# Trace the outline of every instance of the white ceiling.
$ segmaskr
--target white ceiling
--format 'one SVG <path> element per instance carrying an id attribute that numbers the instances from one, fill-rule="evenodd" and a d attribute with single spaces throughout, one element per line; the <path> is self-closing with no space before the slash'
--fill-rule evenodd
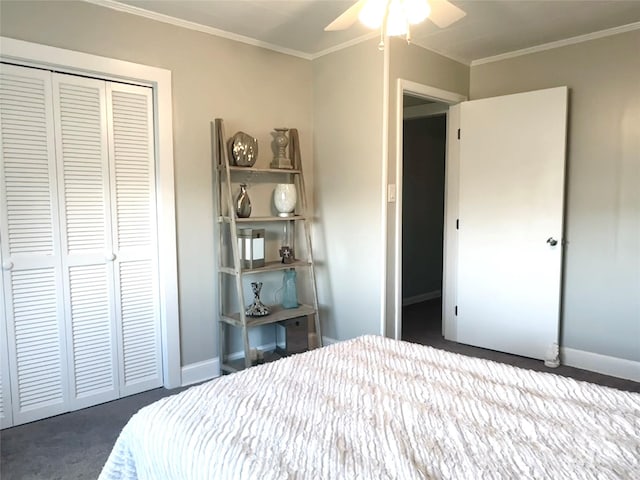
<path id="1" fill-rule="evenodd" d="M 440 29 L 428 20 L 412 29 L 413 43 L 469 64 L 471 61 L 636 23 L 635 27 L 640 27 L 640 0 L 450 0 L 468 14 L 464 18 L 446 29 Z M 115 2 L 109 0 L 87 0 L 100 4 L 125 9 L 130 6 L 206 27 L 251 39 L 261 44 L 309 58 L 364 36 L 376 36 L 358 23 L 344 32 L 323 32 L 324 27 L 356 1 L 354 0 L 296 0 L 282 1 L 260 0 L 122 0 Z"/>

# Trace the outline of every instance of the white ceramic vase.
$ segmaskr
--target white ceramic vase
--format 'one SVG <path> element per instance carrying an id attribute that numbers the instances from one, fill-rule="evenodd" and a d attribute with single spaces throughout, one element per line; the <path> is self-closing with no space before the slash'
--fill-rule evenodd
<path id="1" fill-rule="evenodd" d="M 295 215 L 294 212 L 297 200 L 297 191 L 294 184 L 277 184 L 274 191 L 274 204 L 278 212 L 278 216 L 283 217 L 290 217 Z"/>

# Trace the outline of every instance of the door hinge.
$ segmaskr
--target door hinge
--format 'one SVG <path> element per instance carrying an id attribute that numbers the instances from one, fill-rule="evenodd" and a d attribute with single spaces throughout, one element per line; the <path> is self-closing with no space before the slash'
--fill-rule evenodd
<path id="1" fill-rule="evenodd" d="M 458 314 L 458 306 L 456 305 L 454 309 L 454 313 L 456 317 Z"/>
<path id="2" fill-rule="evenodd" d="M 456 219 L 456 230 L 459 230 L 459 219 Z"/>
<path id="3" fill-rule="evenodd" d="M 459 127 L 457 130 L 457 139 L 459 140 L 461 137 L 461 130 Z"/>

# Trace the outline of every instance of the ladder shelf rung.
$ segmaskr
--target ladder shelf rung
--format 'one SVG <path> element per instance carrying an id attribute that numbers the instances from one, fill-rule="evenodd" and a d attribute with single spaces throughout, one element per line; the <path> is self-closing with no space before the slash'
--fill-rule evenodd
<path id="1" fill-rule="evenodd" d="M 272 222 L 293 221 L 304 220 L 306 217 L 302 215 L 296 215 L 290 217 L 268 216 L 255 217 L 241 218 L 235 218 L 236 223 L 251 223 L 268 222 Z M 231 223 L 232 218 L 228 216 L 218 216 L 218 223 Z"/>
<path id="2" fill-rule="evenodd" d="M 219 271 L 231 275 L 236 275 L 240 273 L 245 274 L 254 274 L 284 270 L 292 268 L 299 268 L 310 267 L 311 265 L 310 261 L 300 260 L 295 260 L 295 261 L 287 264 L 277 261 L 266 262 L 265 266 L 251 269 L 243 269 L 237 270 L 232 267 L 221 267 Z"/>
<path id="3" fill-rule="evenodd" d="M 288 174 L 301 174 L 301 171 L 298 169 L 286 169 L 270 168 L 248 167 L 233 166 L 229 166 L 229 170 L 232 172 L 240 172 L 263 173 Z M 220 170 L 225 170 L 225 165 L 217 165 Z"/>
<path id="4" fill-rule="evenodd" d="M 289 309 L 284 309 L 282 306 L 278 305 L 269 306 L 272 312 L 268 315 L 260 317 L 246 317 L 247 327 L 252 327 L 274 323 L 288 319 L 312 315 L 316 313 L 315 309 L 311 305 L 301 304 L 297 308 Z M 224 315 L 220 318 L 225 322 L 237 326 L 242 326 L 242 322 L 240 318 L 240 313 L 237 312 L 232 314 Z"/>

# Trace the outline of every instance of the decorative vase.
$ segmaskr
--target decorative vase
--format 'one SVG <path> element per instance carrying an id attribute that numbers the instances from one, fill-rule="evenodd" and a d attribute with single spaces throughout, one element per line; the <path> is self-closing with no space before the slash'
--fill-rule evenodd
<path id="1" fill-rule="evenodd" d="M 251 206 L 251 202 L 246 189 L 248 185 L 244 184 L 240 184 L 240 192 L 236 200 L 236 205 L 235 203 L 237 217 L 242 218 L 247 218 L 250 216 L 252 207 Z"/>
<path id="2" fill-rule="evenodd" d="M 258 140 L 245 133 L 240 131 L 235 134 L 229 141 L 229 146 L 232 163 L 237 166 L 244 167 L 251 167 L 256 163 L 258 152 Z"/>
<path id="3" fill-rule="evenodd" d="M 253 303 L 246 308 L 245 313 L 248 316 L 255 317 L 259 317 L 267 315 L 270 313 L 270 309 L 260 301 L 260 293 L 263 283 L 261 282 L 252 282 L 251 287 L 254 295 L 254 299 Z"/>
<path id="4" fill-rule="evenodd" d="M 279 217 L 290 217 L 295 215 L 294 212 L 297 200 L 297 191 L 294 184 L 277 184 L 274 190 L 274 203 Z"/>
<path id="5" fill-rule="evenodd" d="M 275 156 L 271 164 L 271 168 L 276 168 L 289 169 L 293 168 L 291 161 L 287 156 L 286 148 L 289 142 L 286 133 L 289 129 L 287 128 L 275 128 L 274 142 L 275 144 Z"/>
<path id="6" fill-rule="evenodd" d="M 282 304 L 283 308 L 287 309 L 296 308 L 299 306 L 297 297 L 296 278 L 297 275 L 295 269 L 291 268 L 284 271 L 283 284 L 283 291 Z"/>

